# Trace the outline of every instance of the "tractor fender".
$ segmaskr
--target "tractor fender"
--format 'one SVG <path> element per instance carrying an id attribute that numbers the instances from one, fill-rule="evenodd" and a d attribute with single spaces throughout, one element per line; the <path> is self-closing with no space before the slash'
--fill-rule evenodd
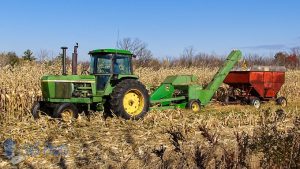
<path id="1" fill-rule="evenodd" d="M 138 79 L 138 76 L 134 75 L 118 75 L 117 79 L 120 81 L 124 80 L 125 79 Z"/>

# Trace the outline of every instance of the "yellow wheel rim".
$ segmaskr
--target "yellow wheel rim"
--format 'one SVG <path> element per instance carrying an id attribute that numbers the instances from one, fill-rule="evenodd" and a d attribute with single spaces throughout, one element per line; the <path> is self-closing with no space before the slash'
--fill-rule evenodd
<path id="1" fill-rule="evenodd" d="M 131 89 L 133 90 L 129 90 L 124 96 L 123 101 L 123 106 L 125 110 L 129 115 L 133 116 L 137 115 L 141 113 L 144 107 L 144 97 L 140 91 L 135 89 Z"/>
<path id="2" fill-rule="evenodd" d="M 69 109 L 64 110 L 61 114 L 61 117 L 64 122 L 67 122 L 72 120 L 73 116 L 73 111 Z"/>
<path id="3" fill-rule="evenodd" d="M 200 107 L 198 103 L 197 102 L 193 102 L 192 105 L 192 111 L 195 112 L 199 112 L 200 111 Z"/>

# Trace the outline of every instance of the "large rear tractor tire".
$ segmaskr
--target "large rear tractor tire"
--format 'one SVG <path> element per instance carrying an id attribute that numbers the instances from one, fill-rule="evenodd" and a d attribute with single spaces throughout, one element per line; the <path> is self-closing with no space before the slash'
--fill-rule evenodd
<path id="1" fill-rule="evenodd" d="M 148 92 L 145 86 L 140 82 L 136 80 L 132 79 L 125 79 L 116 85 L 111 95 L 110 103 L 110 107 L 112 111 L 115 115 L 119 116 L 125 119 L 132 119 L 137 120 L 143 118 L 149 110 L 149 105 L 150 105 Z"/>
<path id="2" fill-rule="evenodd" d="M 77 118 L 78 118 L 78 110 L 76 106 L 74 104 L 70 103 L 62 103 L 58 105 L 57 105 L 55 109 L 54 108 L 53 116 L 56 118 L 61 118 L 62 120 L 62 121 L 66 122 L 70 122 L 72 119 Z"/>
<path id="3" fill-rule="evenodd" d="M 201 108 L 201 104 L 199 100 L 197 100 L 193 99 L 195 100 L 190 100 L 187 105 L 187 109 L 189 109 L 196 113 L 200 112 Z"/>

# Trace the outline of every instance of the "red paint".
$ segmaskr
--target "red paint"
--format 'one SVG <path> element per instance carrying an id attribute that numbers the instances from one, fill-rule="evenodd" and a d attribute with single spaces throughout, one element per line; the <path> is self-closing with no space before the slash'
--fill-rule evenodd
<path id="1" fill-rule="evenodd" d="M 281 87 L 284 84 L 285 80 L 285 72 L 271 71 L 231 71 L 227 76 L 224 81 L 224 83 L 225 83 L 232 87 L 241 89 L 241 90 L 245 91 L 247 97 L 255 96 L 267 100 L 273 98 L 275 98 Z"/>

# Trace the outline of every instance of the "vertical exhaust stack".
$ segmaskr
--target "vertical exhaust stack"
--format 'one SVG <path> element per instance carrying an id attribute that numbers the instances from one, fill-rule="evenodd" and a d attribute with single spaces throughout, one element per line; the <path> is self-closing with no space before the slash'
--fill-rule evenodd
<path id="1" fill-rule="evenodd" d="M 77 51 L 78 47 L 78 43 L 76 43 L 76 45 L 74 47 L 74 53 L 72 55 L 72 75 L 77 75 L 77 61 L 78 55 Z"/>
<path id="2" fill-rule="evenodd" d="M 62 75 L 66 75 L 66 50 L 69 48 L 65 47 L 61 47 L 62 51 Z"/>

